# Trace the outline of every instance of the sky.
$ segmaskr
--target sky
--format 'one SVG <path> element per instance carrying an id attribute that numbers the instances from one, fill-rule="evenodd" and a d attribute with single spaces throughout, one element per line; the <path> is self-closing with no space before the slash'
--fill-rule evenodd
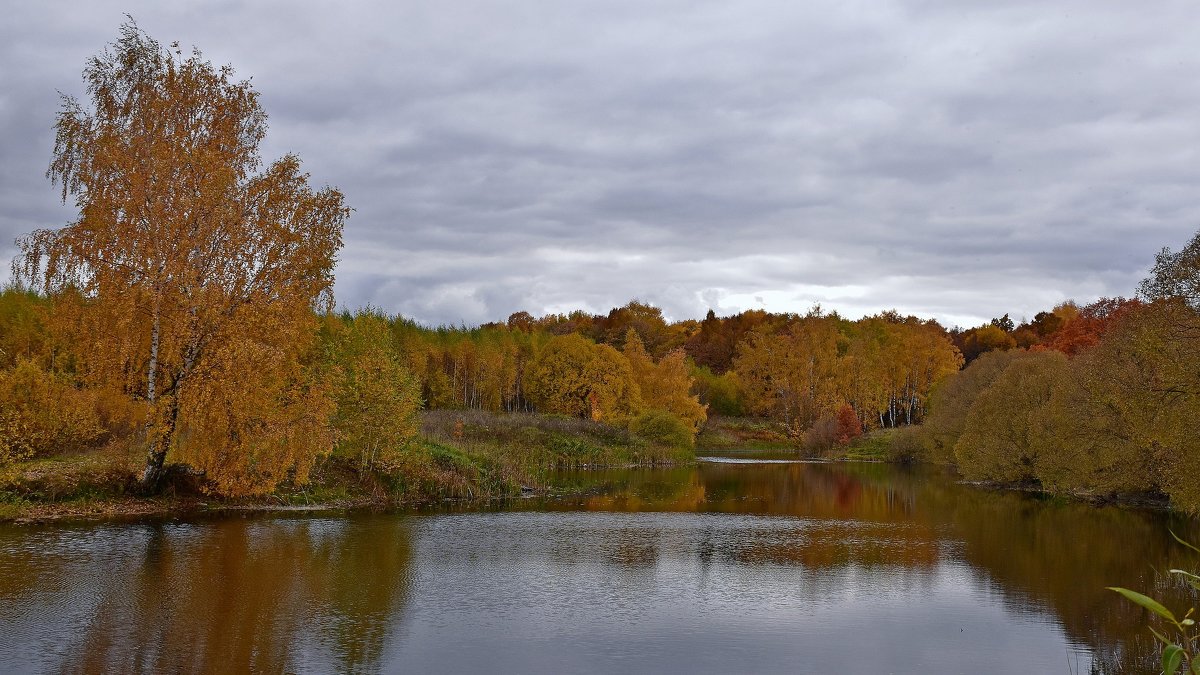
<path id="1" fill-rule="evenodd" d="M 1200 14 L 1193 1 L 806 0 L 406 1 L 4 2 L 0 29 L 0 261 L 12 258 L 17 237 L 36 228 L 61 227 L 76 217 L 46 178 L 60 93 L 83 97 L 84 62 L 115 39 L 126 12 L 160 42 L 178 41 L 252 79 L 270 120 L 263 156 L 298 153 L 316 185 L 335 185 L 353 208 L 337 270 L 336 297 L 348 309 L 369 305 L 431 324 L 479 324 L 523 310 L 537 315 L 581 309 L 601 314 L 634 298 L 657 305 L 674 320 L 759 308 L 802 313 L 817 304 L 851 318 L 893 309 L 967 328 L 1007 312 L 1019 321 L 1064 301 L 1133 294 L 1161 247 L 1180 248 L 1200 227 Z"/>

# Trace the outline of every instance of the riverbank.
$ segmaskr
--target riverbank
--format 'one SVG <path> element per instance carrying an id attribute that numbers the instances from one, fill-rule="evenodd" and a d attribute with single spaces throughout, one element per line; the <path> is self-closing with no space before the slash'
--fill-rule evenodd
<path id="1" fill-rule="evenodd" d="M 896 452 L 897 442 L 904 429 L 879 429 L 868 432 L 844 444 L 832 443 L 818 447 L 806 447 L 803 439 L 791 437 L 781 431 L 777 425 L 767 420 L 759 418 L 712 416 L 696 439 L 696 453 L 703 454 L 741 452 L 760 452 L 784 454 L 834 461 L 893 461 L 902 462 L 908 459 Z"/>
<path id="2" fill-rule="evenodd" d="M 546 492 L 554 472 L 561 469 L 680 465 L 693 462 L 697 455 L 809 456 L 830 461 L 904 463 L 914 461 L 910 429 L 876 430 L 845 444 L 813 454 L 765 420 L 714 416 L 697 437 L 695 450 L 664 447 L 638 437 L 624 428 L 579 419 L 532 414 L 498 414 L 475 411 L 442 410 L 422 412 L 420 436 L 387 463 L 364 464 L 360 458 L 334 454 L 320 461 L 304 485 L 285 483 L 271 494 L 238 499 L 220 498 L 207 493 L 202 478 L 177 465 L 159 494 L 149 498 L 134 494 L 143 456 L 140 446 L 106 447 L 93 451 L 39 459 L 0 468 L 0 522 L 42 522 L 59 520 L 124 519 L 204 513 L 262 511 L 380 509 L 418 506 L 446 501 L 483 502 Z M 963 482 L 979 489 L 1035 493 L 1051 499 L 1170 510 L 1169 500 L 1162 494 L 1099 495 L 1083 493 L 1053 494 L 1032 483 Z"/>
<path id="3" fill-rule="evenodd" d="M 364 463 L 361 458 L 333 454 L 320 461 L 305 484 L 286 483 L 269 495 L 238 499 L 217 498 L 206 493 L 202 477 L 178 466 L 169 476 L 159 496 L 139 497 L 134 492 L 143 454 L 138 446 L 114 447 L 17 463 L 0 469 L 0 521 L 35 522 L 70 519 L 117 519 L 202 512 L 411 507 L 444 500 L 484 500 L 509 498 L 545 490 L 552 471 L 565 468 L 647 466 L 687 463 L 695 459 L 692 450 L 660 446 L 618 427 L 585 420 L 533 414 L 495 414 L 476 411 L 441 410 L 422 413 L 421 435 L 387 462 Z"/>

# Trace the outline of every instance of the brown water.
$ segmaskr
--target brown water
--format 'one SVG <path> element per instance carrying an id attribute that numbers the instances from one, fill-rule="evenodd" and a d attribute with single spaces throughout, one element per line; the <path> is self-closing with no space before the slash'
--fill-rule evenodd
<path id="1" fill-rule="evenodd" d="M 486 509 L 375 514 L 283 514 L 105 524 L 0 527 L 0 672 L 267 672 L 566 673 L 570 672 L 1031 673 L 1146 672 L 1153 657 L 1143 614 L 1102 587 L 1117 584 L 1171 596 L 1176 607 L 1196 600 L 1166 586 L 1156 570 L 1200 565 L 1168 537 L 1167 528 L 1200 541 L 1200 524 L 1157 512 L 1087 506 L 964 486 L 942 472 L 871 464 L 759 464 L 701 462 L 697 467 L 565 473 L 561 482 L 584 496 L 523 499 Z"/>

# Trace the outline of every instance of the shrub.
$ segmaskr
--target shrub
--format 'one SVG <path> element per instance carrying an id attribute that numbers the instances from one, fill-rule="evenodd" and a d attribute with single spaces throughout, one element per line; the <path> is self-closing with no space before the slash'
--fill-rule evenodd
<path id="1" fill-rule="evenodd" d="M 633 419 L 630 424 L 630 431 L 640 437 L 657 444 L 677 448 L 694 448 L 694 433 L 690 425 L 677 417 L 665 411 L 653 410 L 644 413 Z"/>
<path id="2" fill-rule="evenodd" d="M 810 428 L 803 433 L 801 444 L 803 449 L 811 455 L 827 453 L 837 447 L 839 436 L 838 422 L 836 418 L 831 416 L 824 416 L 816 421 Z"/>
<path id="3" fill-rule="evenodd" d="M 95 392 L 77 389 L 54 374 L 41 369 L 32 360 L 18 359 L 15 369 L 0 373 L 0 464 L 7 463 L 64 450 L 76 449 L 100 437 L 103 431 L 97 409 Z"/>
<path id="4" fill-rule="evenodd" d="M 918 427 L 910 426 L 894 430 L 890 437 L 886 452 L 888 462 L 905 463 L 913 463 L 920 460 L 927 452 L 923 430 Z"/>
<path id="5" fill-rule="evenodd" d="M 960 372 L 950 376 L 936 387 L 931 394 L 930 413 L 925 422 L 926 441 L 929 447 L 929 460 L 940 463 L 954 463 L 956 459 L 954 449 L 967 424 L 967 416 L 976 399 L 995 382 L 1010 364 L 1027 356 L 1024 351 L 992 351 L 982 355 Z"/>
<path id="6" fill-rule="evenodd" d="M 1060 382 L 1067 372 L 1067 358 L 1059 352 L 1030 353 L 1011 363 L 992 384 L 976 398 L 967 415 L 965 427 L 953 450 L 960 470 L 970 480 L 1021 481 L 1036 480 L 1040 456 L 1046 447 L 1046 431 L 1037 418 L 1051 398 L 1055 383 Z"/>
<path id="7" fill-rule="evenodd" d="M 844 404 L 837 410 L 836 421 L 836 440 L 839 445 L 846 445 L 855 439 L 862 435 L 863 429 L 854 408 L 848 404 Z"/>

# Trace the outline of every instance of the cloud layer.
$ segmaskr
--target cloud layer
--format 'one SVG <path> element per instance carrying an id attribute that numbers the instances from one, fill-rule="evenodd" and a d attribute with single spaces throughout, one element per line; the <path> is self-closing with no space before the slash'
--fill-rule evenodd
<path id="1" fill-rule="evenodd" d="M 814 303 L 854 316 L 892 308 L 967 326 L 1006 312 L 1025 317 L 1065 299 L 1131 293 L 1161 245 L 1180 246 L 1200 225 L 1200 54 L 1193 46 L 1200 19 L 1192 2 L 1157 2 L 1152 13 L 1129 2 L 805 2 L 488 2 L 322 3 L 288 2 L 154 3 L 30 3 L 11 9 L 0 36 L 0 253 L 9 258 L 14 237 L 33 228 L 65 224 L 72 216 L 45 179 L 58 91 L 81 96 L 83 62 L 114 38 L 127 10 L 157 39 L 197 45 L 210 58 L 253 78 L 272 121 L 265 154 L 299 153 L 316 182 L 340 186 L 354 209 L 337 274 L 339 302 L 350 307 L 371 304 L 427 322 L 473 323 L 504 318 L 513 311 L 605 310 L 635 297 L 660 305 L 675 319 L 755 307 L 802 312 Z"/>

